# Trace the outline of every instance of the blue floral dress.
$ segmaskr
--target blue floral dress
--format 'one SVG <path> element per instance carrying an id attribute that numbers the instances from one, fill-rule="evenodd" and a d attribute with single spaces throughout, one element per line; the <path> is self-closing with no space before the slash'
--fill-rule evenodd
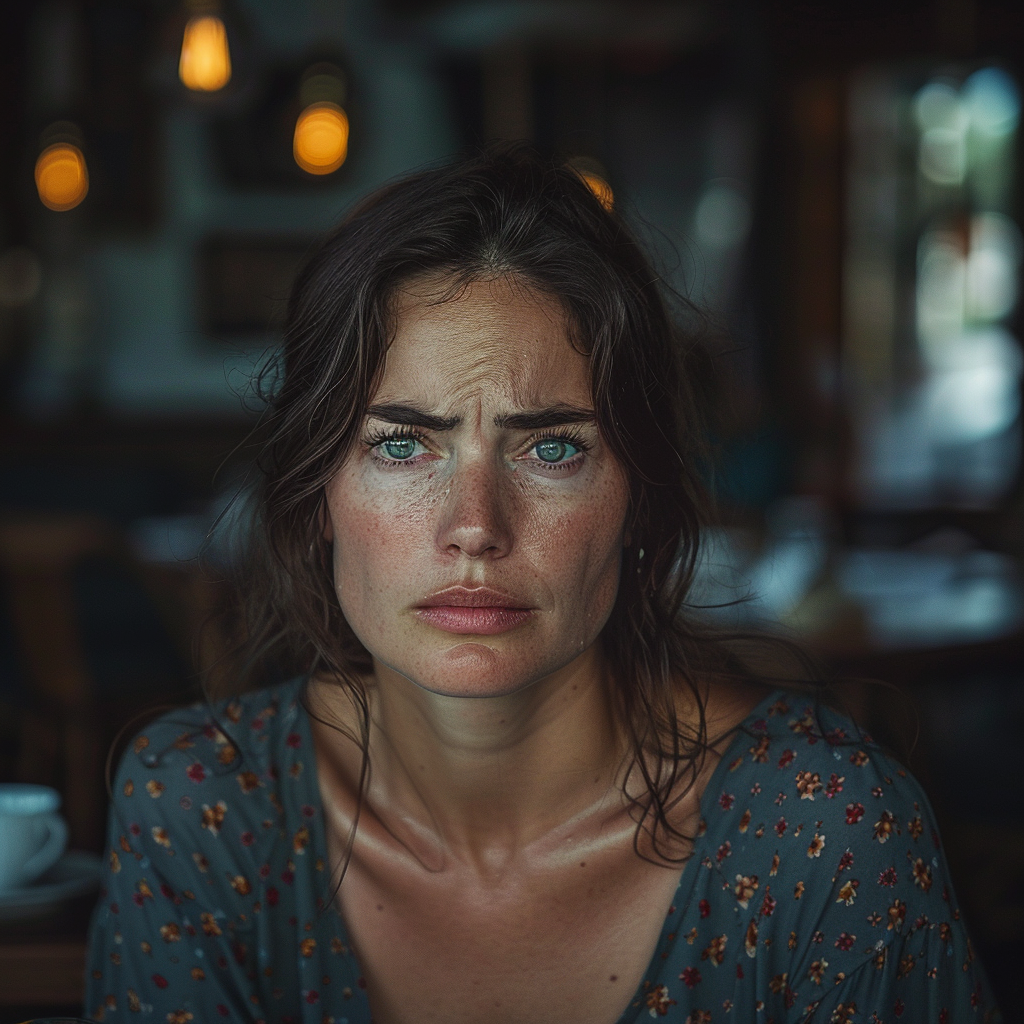
<path id="1" fill-rule="evenodd" d="M 828 1024 L 961 1024 L 1001 1020 L 960 916 L 930 807 L 917 781 L 860 735 L 847 719 L 824 708 L 817 716 L 804 698 L 780 690 L 766 697 L 739 728 L 703 794 L 700 830 L 648 972 L 619 1024 L 662 1018 L 669 1024 L 824 1022 Z M 85 1013 L 95 1020 L 210 1024 L 218 1019 L 291 1024 L 370 1024 L 366 988 L 341 917 L 329 901 L 330 882 L 309 719 L 299 700 L 304 681 L 298 680 L 209 708 L 201 705 L 164 716 L 136 738 L 120 764 L 111 815 L 107 878 L 92 922 Z"/>

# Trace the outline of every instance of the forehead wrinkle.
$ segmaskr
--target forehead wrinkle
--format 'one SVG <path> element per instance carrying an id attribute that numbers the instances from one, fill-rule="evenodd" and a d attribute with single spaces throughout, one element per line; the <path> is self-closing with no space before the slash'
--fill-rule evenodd
<path id="1" fill-rule="evenodd" d="M 558 302 L 525 286 L 521 281 L 499 280 L 475 283 L 484 290 L 483 302 L 473 282 L 452 297 L 435 304 L 427 298 L 431 290 L 424 281 L 400 294 L 396 335 L 386 357 L 384 379 L 375 400 L 408 401 L 443 416 L 465 416 L 470 402 L 477 402 L 476 418 L 483 414 L 483 405 L 498 415 L 539 409 L 558 404 L 591 405 L 590 361 L 572 345 L 565 315 Z M 526 301 L 533 315 L 516 314 L 516 305 Z"/>
<path id="2" fill-rule="evenodd" d="M 461 416 L 467 423 L 475 419 L 478 425 L 483 414 L 496 423 L 503 417 L 525 412 L 537 412 L 554 406 L 563 405 L 587 408 L 590 404 L 589 376 L 583 380 L 584 387 L 566 388 L 566 374 L 550 375 L 533 371 L 545 369 L 527 361 L 496 365 L 482 357 L 475 359 L 471 369 L 454 368 L 445 374 L 443 389 L 446 414 Z M 471 406 L 475 409 L 474 415 L 464 415 Z"/>

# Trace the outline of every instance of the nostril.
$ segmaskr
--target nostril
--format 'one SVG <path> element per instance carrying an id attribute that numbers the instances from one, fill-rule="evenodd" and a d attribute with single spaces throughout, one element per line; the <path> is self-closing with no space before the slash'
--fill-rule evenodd
<path id="1" fill-rule="evenodd" d="M 465 465 L 448 480 L 441 491 L 441 501 L 436 535 L 438 548 L 451 554 L 460 552 L 469 557 L 478 557 L 485 554 L 499 554 L 510 547 L 508 515 L 509 509 L 502 500 L 500 481 L 489 466 L 476 462 L 470 466 Z"/>

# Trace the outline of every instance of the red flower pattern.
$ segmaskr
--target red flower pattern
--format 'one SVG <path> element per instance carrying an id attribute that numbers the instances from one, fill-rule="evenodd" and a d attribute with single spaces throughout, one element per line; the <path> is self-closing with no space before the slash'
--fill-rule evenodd
<path id="1" fill-rule="evenodd" d="M 724 1011 L 724 1020 L 788 1019 L 798 999 L 834 991 L 835 1021 L 869 1021 L 875 970 L 894 962 L 877 1019 L 899 1019 L 939 977 L 958 1001 L 940 1012 L 937 1020 L 981 1019 L 992 998 L 980 983 L 926 804 L 915 781 L 836 713 L 772 695 L 750 718 L 717 768 L 720 783 L 703 800 L 693 850 L 641 992 L 641 1013 L 674 1024 L 711 1024 Z M 308 725 L 296 683 L 231 700 L 219 719 L 237 725 L 227 737 L 200 706 L 153 723 L 130 747 L 115 787 L 115 827 L 100 911 L 94 924 L 87 996 L 94 1019 L 119 1024 L 135 1019 L 133 1007 L 151 1006 L 152 1020 L 186 1024 L 232 1016 L 216 986 L 242 984 L 232 995 L 257 1020 L 299 1021 L 312 1005 L 317 1018 L 369 1022 L 366 983 L 339 915 L 323 913 L 322 897 L 331 885 Z M 169 751 L 152 770 L 140 760 L 149 750 Z M 928 833 L 936 847 L 924 857 L 920 840 Z M 872 792 L 886 800 L 867 818 Z M 767 993 L 761 988 L 765 963 L 771 963 Z M 182 715 L 194 717 L 195 727 L 182 731 Z M 788 801 L 789 815 L 768 812 Z M 263 1006 L 263 992 L 282 993 Z M 842 852 L 837 860 L 827 853 L 834 843 Z M 866 953 L 872 968 L 856 970 Z M 158 905 L 151 934 L 145 923 Z M 936 955 L 920 954 L 931 943 Z"/>

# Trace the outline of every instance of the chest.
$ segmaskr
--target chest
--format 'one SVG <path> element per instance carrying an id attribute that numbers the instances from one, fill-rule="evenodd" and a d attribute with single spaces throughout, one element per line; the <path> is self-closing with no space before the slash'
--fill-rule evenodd
<path id="1" fill-rule="evenodd" d="M 615 1024 L 633 1000 L 654 954 L 679 882 L 679 870 L 649 864 L 632 854 L 634 863 L 615 857 L 577 862 L 558 871 L 491 888 L 461 885 L 457 879 L 440 878 L 429 884 L 404 885 L 400 874 L 377 872 L 372 865 L 354 859 L 339 893 L 340 908 L 367 984 L 375 1024 L 490 1022 L 494 1024 Z"/>

